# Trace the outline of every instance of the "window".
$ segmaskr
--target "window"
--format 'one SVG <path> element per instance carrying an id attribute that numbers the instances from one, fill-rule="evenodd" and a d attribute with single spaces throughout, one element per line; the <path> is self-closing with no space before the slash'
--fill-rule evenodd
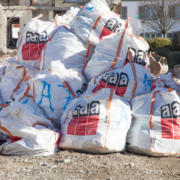
<path id="1" fill-rule="evenodd" d="M 82 3 L 84 1 L 82 0 L 64 0 L 65 3 Z"/>
<path id="2" fill-rule="evenodd" d="M 176 19 L 180 18 L 180 6 L 176 6 L 175 9 L 174 15 Z"/>
<path id="3" fill-rule="evenodd" d="M 149 7 L 145 7 L 145 19 L 151 19 L 155 17 L 156 15 L 156 11 L 157 13 L 156 7 L 150 6 Z"/>
<path id="4" fill-rule="evenodd" d="M 148 40 L 156 37 L 156 34 L 154 33 L 145 33 L 145 39 Z"/>
<path id="5" fill-rule="evenodd" d="M 123 19 L 127 19 L 127 7 L 122 7 L 122 8 L 121 11 L 122 9 L 121 15 L 122 20 Z"/>

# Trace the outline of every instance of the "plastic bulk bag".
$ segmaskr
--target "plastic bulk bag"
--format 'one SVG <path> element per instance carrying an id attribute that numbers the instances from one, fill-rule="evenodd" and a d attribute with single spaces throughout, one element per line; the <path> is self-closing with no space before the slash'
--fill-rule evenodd
<path id="1" fill-rule="evenodd" d="M 129 61 L 128 54 L 128 50 L 130 50 L 132 54 L 133 60 L 133 62 L 141 65 L 145 67 L 146 68 L 148 68 L 149 64 L 149 60 L 148 53 L 149 46 L 147 42 L 143 39 L 135 36 L 128 33 L 127 30 L 129 19 L 128 19 L 126 23 L 126 27 L 125 32 L 114 35 L 112 35 L 108 37 L 102 41 L 97 45 L 94 53 L 91 59 L 84 70 L 85 75 L 88 81 L 89 81 L 94 77 L 103 72 L 110 69 L 117 68 L 121 68 L 125 66 Z"/>
<path id="2" fill-rule="evenodd" d="M 128 133 L 127 140 L 128 147 L 127 148 L 128 151 L 133 152 L 140 154 L 144 154 L 154 156 L 179 156 L 180 154 L 180 99 L 178 95 L 177 95 L 175 91 L 167 92 L 163 92 L 165 91 L 160 92 L 156 91 L 156 92 L 149 94 L 140 96 L 135 98 L 131 101 L 132 111 L 132 124 Z"/>
<path id="3" fill-rule="evenodd" d="M 60 119 L 64 110 L 65 110 L 68 104 L 76 97 L 77 97 L 85 91 L 87 86 L 86 82 L 83 77 L 81 73 L 74 69 L 72 69 L 66 70 L 64 66 L 59 62 L 61 61 L 53 61 L 51 66 L 51 70 L 44 70 L 39 72 L 34 78 L 31 85 L 31 89 L 33 92 L 33 98 L 36 103 L 43 109 L 43 111 L 47 118 Z"/>
<path id="4" fill-rule="evenodd" d="M 86 44 L 75 35 L 70 32 L 69 32 L 67 28 L 61 26 L 61 27 L 54 31 L 54 32 L 50 38 L 43 51 L 42 50 L 40 69 L 42 70 L 51 68 L 51 62 L 54 61 L 60 60 L 61 64 L 62 62 L 66 68 L 81 68 L 81 70 L 86 63 L 91 58 L 94 51 L 94 47 Z"/>
<path id="5" fill-rule="evenodd" d="M 122 98 L 116 95 L 113 89 L 108 88 L 102 89 L 93 94 L 89 90 L 79 98 L 74 100 L 67 108 L 63 115 L 61 119 L 62 127 L 62 134 L 59 146 L 60 148 L 71 149 L 75 149 L 81 151 L 92 153 L 101 153 L 122 152 L 125 150 L 126 136 L 128 130 L 130 126 L 131 120 L 131 111 L 129 103 Z"/>
<path id="6" fill-rule="evenodd" d="M 5 108 L 1 111 L 0 118 L 0 133 L 7 137 L 7 142 L 3 144 L 0 148 L 1 154 L 10 155 L 17 155 L 40 156 L 44 156 L 51 155 L 58 151 L 57 144 L 60 134 L 52 130 L 53 126 L 45 117 L 41 115 L 34 111 L 32 107 L 28 105 L 23 105 L 14 101 L 9 107 Z"/>
<path id="7" fill-rule="evenodd" d="M 27 64 L 34 67 L 39 68 L 40 64 L 39 60 L 42 51 L 49 38 L 49 34 L 54 30 L 57 24 L 57 23 L 56 19 L 54 22 L 48 22 L 42 21 L 38 19 L 39 17 L 35 18 L 32 18 L 26 25 L 17 43 L 17 52 L 18 62 L 20 63 Z"/>
<path id="8" fill-rule="evenodd" d="M 129 101 L 134 97 L 144 94 L 150 93 L 151 91 L 152 80 L 151 76 L 150 71 L 147 70 L 140 65 L 132 62 L 132 56 L 130 52 L 129 51 L 129 55 L 130 63 L 125 66 L 125 67 L 107 71 L 95 77 L 89 82 L 88 86 L 91 86 L 92 84 L 96 84 L 96 87 L 91 91 L 94 93 L 100 89 L 105 88 L 111 88 L 115 90 L 115 94 L 122 97 L 126 100 Z"/>
<path id="9" fill-rule="evenodd" d="M 101 0 L 92 0 L 88 3 L 82 8 L 80 10 L 75 17 L 71 23 L 71 25 L 70 30 L 85 42 L 85 43 L 90 44 L 95 46 L 101 41 L 103 37 L 109 35 L 113 33 L 118 33 L 124 31 L 125 27 L 125 22 L 117 16 L 114 12 L 110 11 L 110 10 L 106 2 Z"/>
<path id="10" fill-rule="evenodd" d="M 1 80 L 0 86 L 0 90 L 3 103 L 5 103 L 11 99 L 12 99 L 15 94 L 20 94 L 26 90 L 28 85 L 28 79 L 35 76 L 36 74 L 39 70 L 27 65 L 14 64 L 8 63 L 4 71 L 4 76 Z"/>

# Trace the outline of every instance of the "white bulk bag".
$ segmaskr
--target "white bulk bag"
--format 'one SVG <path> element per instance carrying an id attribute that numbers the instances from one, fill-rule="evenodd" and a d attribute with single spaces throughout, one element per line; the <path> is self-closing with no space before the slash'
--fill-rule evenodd
<path id="1" fill-rule="evenodd" d="M 67 148 L 74 149 L 91 153 L 99 153 L 122 152 L 125 150 L 126 136 L 128 130 L 130 126 L 131 120 L 131 111 L 129 103 L 122 98 L 116 95 L 113 89 L 107 88 L 106 89 L 102 89 L 97 92 L 93 94 L 89 91 L 88 91 L 79 98 L 74 100 L 68 107 L 64 113 L 61 119 L 62 127 L 62 134 L 60 142 L 59 147 L 67 149 Z"/>
<path id="2" fill-rule="evenodd" d="M 11 99 L 12 99 L 15 93 L 17 95 L 20 94 L 26 90 L 28 85 L 28 81 L 27 80 L 32 77 L 34 77 L 39 70 L 27 65 L 22 65 L 13 63 L 8 63 L 5 69 L 3 78 L 1 79 L 0 88 L 1 95 L 3 102 L 4 103 L 5 103 Z"/>
<path id="3" fill-rule="evenodd" d="M 27 105 L 23 105 L 19 103 L 15 102 L 14 102 L 8 107 L 3 109 L 0 114 L 0 133 L 6 136 L 7 138 L 7 143 L 3 144 L 0 148 L 0 152 L 3 154 L 8 155 L 17 155 L 40 156 L 45 156 L 54 154 L 58 150 L 57 148 L 57 144 L 56 144 L 59 138 L 60 134 L 52 130 L 53 126 L 44 116 L 35 112 L 31 106 Z"/>
<path id="4" fill-rule="evenodd" d="M 132 62 L 133 63 L 128 63 L 125 67 L 112 70 L 105 72 L 100 75 L 93 78 L 88 85 L 89 86 L 93 85 L 91 84 L 96 84 L 96 87 L 91 91 L 94 93 L 100 89 L 105 88 L 111 88 L 115 90 L 115 94 L 122 97 L 126 100 L 129 101 L 134 97 L 144 94 L 150 93 L 151 92 L 151 88 L 152 82 L 150 71 L 147 70 L 140 65 Z"/>
<path id="5" fill-rule="evenodd" d="M 54 32 L 50 38 L 43 51 L 42 51 L 40 67 L 41 70 L 51 68 L 51 62 L 54 61 L 60 60 L 61 64 L 62 62 L 66 68 L 81 68 L 81 70 L 86 63 L 90 58 L 91 58 L 94 51 L 94 47 L 86 44 L 75 35 L 69 31 L 66 27 L 61 26 L 56 30 L 54 30 Z"/>
<path id="6" fill-rule="evenodd" d="M 40 20 L 36 18 L 32 18 L 26 25 L 17 43 L 17 50 L 18 62 L 20 63 L 27 64 L 34 67 L 39 68 L 40 64 L 39 60 L 40 58 L 41 52 L 43 49 L 49 38 L 49 34 L 53 31 L 57 24 L 57 22 L 56 21 L 52 22 L 45 22 Z"/>
<path id="7" fill-rule="evenodd" d="M 128 151 L 133 152 L 140 154 L 143 154 L 155 156 L 180 156 L 180 99 L 175 91 L 167 92 L 162 91 L 160 92 L 156 91 L 156 92 L 150 94 L 139 96 L 135 98 L 131 101 L 132 111 L 132 124 L 128 133 L 127 140 L 128 147 L 127 148 Z"/>
<path id="8" fill-rule="evenodd" d="M 89 82 L 94 76 L 96 76 L 106 70 L 114 68 L 121 68 L 125 66 L 129 61 L 128 54 L 128 50 L 132 51 L 133 62 L 141 65 L 147 68 L 149 64 L 149 60 L 148 53 L 149 46 L 147 42 L 143 39 L 135 36 L 128 33 L 127 30 L 129 19 L 128 19 L 126 23 L 126 29 L 123 33 L 115 34 L 117 35 L 112 35 L 108 37 L 102 41 L 97 45 L 94 53 L 91 59 L 88 63 L 84 71 L 86 77 Z"/>
<path id="9" fill-rule="evenodd" d="M 70 30 L 85 42 L 85 43 L 94 45 L 95 46 L 101 41 L 103 37 L 109 35 L 113 33 L 122 32 L 125 28 L 125 22 L 121 19 L 113 12 L 112 12 L 104 1 L 98 0 L 92 0 L 88 3 L 82 8 L 80 10 L 75 17 L 71 23 L 71 25 Z"/>
<path id="10" fill-rule="evenodd" d="M 59 119 L 69 103 L 76 97 L 77 97 L 81 94 L 86 90 L 87 85 L 81 73 L 74 69 L 72 69 L 66 70 L 64 66 L 58 61 L 53 61 L 52 63 L 51 70 L 44 70 L 39 72 L 34 78 L 31 85 L 31 89 L 33 92 L 33 96 L 34 100 L 43 110 L 47 118 L 50 118 Z"/>

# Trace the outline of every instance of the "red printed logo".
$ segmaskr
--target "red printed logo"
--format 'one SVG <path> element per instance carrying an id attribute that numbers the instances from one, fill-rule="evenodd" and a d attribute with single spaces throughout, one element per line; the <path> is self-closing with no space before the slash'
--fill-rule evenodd
<path id="1" fill-rule="evenodd" d="M 171 104 L 168 104 L 161 107 L 161 118 L 162 134 L 162 138 L 169 139 L 180 139 L 180 106 L 179 102 L 175 101 Z"/>
<path id="2" fill-rule="evenodd" d="M 110 73 L 106 73 L 99 82 L 99 86 L 98 84 L 92 91 L 94 93 L 103 88 L 111 88 L 115 90 L 116 95 L 123 97 L 126 92 L 129 81 L 128 75 L 125 73 L 120 73 L 122 74 L 111 72 Z"/>
<path id="3" fill-rule="evenodd" d="M 73 118 L 68 125 L 67 132 L 67 134 L 72 135 L 85 136 L 96 135 L 98 123 L 99 122 L 100 104 L 100 102 L 98 101 L 94 101 L 90 103 L 83 107 L 79 105 L 73 110 Z"/>
<path id="4" fill-rule="evenodd" d="M 121 25 L 122 27 L 122 24 L 118 22 L 118 20 L 114 18 L 113 18 L 109 20 L 108 21 L 104 27 L 99 38 L 101 41 L 102 39 L 102 37 L 112 34 L 112 32 L 117 33 L 121 32 L 122 30 Z"/>
<path id="5" fill-rule="evenodd" d="M 23 60 L 31 61 L 39 59 L 42 51 L 44 47 L 48 40 L 47 32 L 45 30 L 42 34 L 38 34 L 38 33 L 33 34 L 32 32 L 27 32 L 26 37 L 26 44 L 23 45 L 22 50 L 22 56 Z"/>

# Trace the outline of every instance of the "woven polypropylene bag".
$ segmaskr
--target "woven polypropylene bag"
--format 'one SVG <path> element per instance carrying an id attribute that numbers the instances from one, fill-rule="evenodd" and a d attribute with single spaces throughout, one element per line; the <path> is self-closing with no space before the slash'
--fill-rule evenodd
<path id="1" fill-rule="evenodd" d="M 53 32 L 48 42 L 44 48 L 42 52 L 41 57 L 40 70 L 52 68 L 51 67 L 51 62 L 54 61 L 60 60 L 61 64 L 62 62 L 66 68 L 80 68 L 82 69 L 87 62 L 91 58 L 94 51 L 94 47 L 90 45 L 85 44 L 84 42 L 75 35 L 69 31 L 66 27 L 61 26 Z"/>
<path id="2" fill-rule="evenodd" d="M 18 62 L 20 63 L 27 64 L 34 67 L 39 68 L 40 68 L 40 56 L 43 49 L 49 38 L 49 34 L 53 31 L 56 26 L 55 22 L 45 22 L 35 18 L 32 18 L 26 25 L 17 43 L 17 52 Z"/>
<path id="3" fill-rule="evenodd" d="M 176 92 L 174 91 L 169 92 L 165 92 L 161 91 L 161 92 L 156 91 L 156 92 L 150 94 L 139 96 L 135 98 L 131 101 L 132 111 L 132 124 L 128 133 L 127 140 L 128 147 L 127 148 L 128 151 L 133 152 L 140 154 L 144 154 L 154 156 L 179 156 L 180 154 L 180 99 Z"/>
<path id="4" fill-rule="evenodd" d="M 130 108 L 129 103 L 122 98 L 116 95 L 113 89 L 108 88 L 102 89 L 95 93 L 94 94 L 90 91 L 88 91 L 79 98 L 74 100 L 68 107 L 64 113 L 61 119 L 62 127 L 62 134 L 60 143 L 58 147 L 64 148 L 68 148 L 93 153 L 99 153 L 122 152 L 125 150 L 126 136 L 128 130 L 131 122 L 131 112 Z"/>
<path id="5" fill-rule="evenodd" d="M 125 28 L 125 21 L 124 21 L 118 17 L 115 13 L 111 11 L 105 2 L 101 0 L 92 0 L 88 3 L 80 10 L 71 23 L 71 25 L 70 30 L 85 42 L 85 43 L 90 44 L 95 46 L 101 41 L 103 37 L 109 35 L 113 33 L 117 33 L 122 32 Z"/>

